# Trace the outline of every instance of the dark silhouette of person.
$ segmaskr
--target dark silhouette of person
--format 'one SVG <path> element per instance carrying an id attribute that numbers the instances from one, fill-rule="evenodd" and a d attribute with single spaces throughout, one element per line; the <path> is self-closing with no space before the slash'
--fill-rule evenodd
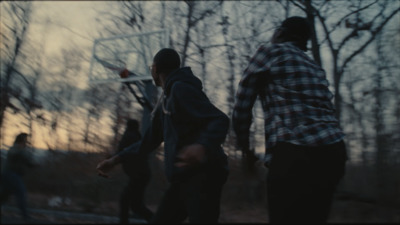
<path id="1" fill-rule="evenodd" d="M 151 70 L 152 76 L 156 85 L 162 87 L 163 92 L 152 114 L 151 124 L 140 142 L 127 148 L 119 154 L 98 164 L 97 168 L 99 175 L 107 177 L 107 172 L 120 162 L 128 161 L 127 156 L 146 154 L 157 149 L 163 142 L 165 173 L 169 184 L 153 218 L 149 223 L 167 223 L 174 224 L 183 223 L 187 218 L 189 223 L 218 223 L 220 212 L 220 202 L 222 190 L 229 174 L 227 156 L 224 152 L 222 145 L 225 140 L 229 126 L 229 117 L 212 104 L 202 89 L 202 83 L 193 73 L 190 67 L 180 67 L 180 56 L 174 49 L 164 48 L 157 52 L 153 59 Z"/>
<path id="2" fill-rule="evenodd" d="M 345 173 L 345 163 L 347 158 L 346 147 L 343 140 L 344 134 L 335 115 L 335 110 L 331 101 L 333 96 L 328 87 L 325 71 L 306 54 L 307 48 L 307 43 L 311 36 L 311 28 L 306 18 L 296 16 L 288 18 L 275 30 L 270 45 L 261 45 L 253 56 L 244 72 L 236 95 L 235 104 L 232 116 L 232 124 L 237 137 L 238 144 L 243 152 L 248 153 L 250 148 L 249 137 L 249 131 L 252 121 L 252 109 L 257 98 L 261 100 L 264 113 L 266 159 L 265 164 L 268 168 L 267 181 L 267 197 L 270 223 L 275 224 L 287 223 L 322 224 L 327 222 L 333 196 L 337 185 Z"/>
<path id="3" fill-rule="evenodd" d="M 26 223 L 31 219 L 27 210 L 27 205 L 26 188 L 23 179 L 28 170 L 35 166 L 37 164 L 34 162 L 32 149 L 28 147 L 28 133 L 21 133 L 17 135 L 13 144 L 10 148 L 7 153 L 7 157 L 5 162 L 4 169 L 1 176 L 0 199 L 1 204 L 6 201 L 13 194 L 16 198 L 17 205 L 20 210 L 21 215 Z"/>
<path id="4" fill-rule="evenodd" d="M 129 209 L 130 211 L 148 221 L 152 218 L 153 212 L 146 206 L 144 198 L 147 185 L 149 184 L 151 177 L 151 173 L 148 159 L 143 157 L 133 157 L 131 156 L 129 160 L 123 162 L 122 165 L 123 170 L 129 178 L 128 183 L 124 188 L 120 196 L 119 204 L 120 210 L 120 223 L 125 224 L 129 223 Z M 129 119 L 126 124 L 126 128 L 118 146 L 117 153 L 123 151 L 127 147 L 141 140 L 141 135 L 139 129 L 139 122 L 134 119 Z"/>

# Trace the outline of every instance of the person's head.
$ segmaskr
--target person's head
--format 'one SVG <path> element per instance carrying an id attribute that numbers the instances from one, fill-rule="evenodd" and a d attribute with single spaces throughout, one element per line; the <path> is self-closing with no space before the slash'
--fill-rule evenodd
<path id="1" fill-rule="evenodd" d="M 14 142 L 14 145 L 22 145 L 24 146 L 28 144 L 28 134 L 26 133 L 21 133 L 17 135 Z"/>
<path id="2" fill-rule="evenodd" d="M 311 27 L 307 19 L 302 17 L 294 16 L 295 17 L 290 17 L 286 19 L 282 22 L 281 26 L 276 29 L 274 34 L 271 40 L 271 44 L 272 43 L 294 42 L 298 47 L 304 51 L 307 51 L 307 43 L 311 36 Z"/>
<path id="3" fill-rule="evenodd" d="M 135 119 L 129 119 L 128 121 L 127 119 L 126 129 L 129 130 L 138 130 L 139 128 L 139 122 Z"/>
<path id="4" fill-rule="evenodd" d="M 163 48 L 165 49 L 162 49 L 155 55 L 153 59 L 153 63 L 151 67 L 151 73 L 154 81 L 157 86 L 163 86 L 163 84 L 165 77 L 173 71 L 179 68 L 180 68 L 180 63 L 181 63 L 179 54 L 173 49 L 167 48 Z"/>

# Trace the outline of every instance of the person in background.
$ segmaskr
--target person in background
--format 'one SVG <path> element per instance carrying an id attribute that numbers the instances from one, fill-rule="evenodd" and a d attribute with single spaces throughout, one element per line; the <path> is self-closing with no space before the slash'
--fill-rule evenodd
<path id="1" fill-rule="evenodd" d="M 327 222 L 334 193 L 337 185 L 345 173 L 345 163 L 347 158 L 343 132 L 335 115 L 332 100 L 333 96 L 328 87 L 328 83 L 324 70 L 318 65 L 306 54 L 308 41 L 311 35 L 311 28 L 305 18 L 296 16 L 288 18 L 276 29 L 269 45 L 261 45 L 251 59 L 243 74 L 237 91 L 232 118 L 233 128 L 236 134 L 238 144 L 244 153 L 248 154 L 250 148 L 249 137 L 249 131 L 252 121 L 252 109 L 257 96 L 261 100 L 264 116 L 265 131 L 266 165 L 269 169 L 267 175 L 267 197 L 270 223 L 274 224 L 289 223 L 305 223 L 322 224 Z"/>
<path id="2" fill-rule="evenodd" d="M 6 159 L 1 177 L 0 198 L 1 205 L 8 200 L 9 196 L 14 195 L 16 198 L 18 207 L 23 218 L 25 222 L 30 222 L 30 217 L 27 210 L 27 205 L 26 188 L 24 183 L 23 178 L 27 171 L 37 164 L 34 162 L 32 149 L 28 147 L 28 133 L 19 133 L 16 137 L 12 147 L 8 150 Z"/>
<path id="3" fill-rule="evenodd" d="M 150 67 L 153 79 L 156 85 L 162 87 L 163 92 L 152 114 L 151 124 L 141 141 L 127 148 L 115 156 L 98 164 L 97 168 L 99 175 L 103 176 L 117 164 L 128 160 L 127 156 L 146 154 L 154 150 L 164 142 L 164 161 L 166 177 L 169 181 L 169 185 L 153 218 L 149 223 L 169 223 L 173 224 L 182 223 L 187 219 L 189 223 L 218 223 L 220 211 L 220 201 L 222 189 L 227 179 L 228 173 L 228 165 L 227 156 L 224 152 L 222 146 L 227 134 L 229 126 L 229 118 L 211 103 L 208 98 L 202 90 L 202 83 L 193 73 L 189 67 L 180 68 L 180 56 L 174 49 L 166 48 L 161 50 L 153 57 L 153 63 Z"/>
<path id="4" fill-rule="evenodd" d="M 129 178 L 128 183 L 124 188 L 120 196 L 119 206 L 120 208 L 120 224 L 129 224 L 129 210 L 131 209 L 133 213 L 148 221 L 153 217 L 153 213 L 146 205 L 144 199 L 146 187 L 149 183 L 151 178 L 151 174 L 149 162 L 147 158 L 139 157 L 131 157 L 130 159 L 123 162 L 122 165 L 123 170 Z M 128 119 L 126 125 L 126 129 L 118 145 L 117 154 L 122 151 L 127 147 L 141 140 L 141 135 L 139 129 L 139 122 L 134 119 Z"/>

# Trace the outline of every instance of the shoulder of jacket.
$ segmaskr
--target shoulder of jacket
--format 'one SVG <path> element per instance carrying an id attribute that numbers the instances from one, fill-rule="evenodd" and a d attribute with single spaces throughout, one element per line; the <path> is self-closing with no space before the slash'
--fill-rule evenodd
<path id="1" fill-rule="evenodd" d="M 192 84 L 182 81 L 177 81 L 173 83 L 170 90 L 171 90 L 171 93 L 179 93 L 187 91 L 197 89 Z"/>

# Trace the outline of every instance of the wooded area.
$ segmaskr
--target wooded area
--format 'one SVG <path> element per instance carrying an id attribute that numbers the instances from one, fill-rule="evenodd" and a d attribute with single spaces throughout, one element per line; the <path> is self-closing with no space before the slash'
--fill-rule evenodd
<path id="1" fill-rule="evenodd" d="M 90 35 L 90 39 L 168 29 L 170 33 L 170 46 L 178 51 L 181 56 L 183 66 L 190 66 L 194 72 L 203 82 L 205 91 L 213 103 L 226 113 L 231 114 L 234 94 L 241 75 L 249 59 L 261 43 L 268 43 L 274 30 L 285 18 L 296 15 L 307 17 L 313 28 L 313 34 L 308 53 L 326 70 L 331 89 L 335 96 L 334 101 L 337 114 L 346 135 L 349 158 L 348 165 L 355 169 L 343 179 L 340 189 L 348 197 L 390 206 L 400 207 L 400 79 L 400 0 L 354 0 L 344 1 L 314 0 L 310 1 L 281 0 L 275 1 L 112 1 L 103 3 L 109 5 L 107 11 L 98 11 L 97 32 Z M 126 119 L 132 117 L 142 119 L 143 110 L 122 83 L 110 83 L 98 85 L 87 85 L 87 77 L 92 49 L 74 45 L 65 45 L 61 52 L 49 54 L 44 47 L 50 42 L 46 37 L 46 30 L 55 29 L 50 18 L 40 22 L 34 16 L 40 2 L 30 1 L 1 1 L 1 89 L 0 122 L 2 148 L 7 147 L 3 140 L 22 131 L 31 134 L 32 146 L 38 138 L 45 142 L 48 150 L 55 150 L 113 153 L 124 129 Z M 263 124 L 261 107 L 257 104 L 252 129 L 252 136 L 256 147 L 263 148 Z M 231 131 L 227 138 L 224 148 L 232 159 L 240 159 L 241 155 L 235 145 L 235 138 Z M 43 31 L 31 30 L 32 24 L 39 23 L 45 24 Z M 32 39 L 33 35 L 39 37 L 40 41 Z M 154 102 L 158 93 L 154 88 Z"/>

